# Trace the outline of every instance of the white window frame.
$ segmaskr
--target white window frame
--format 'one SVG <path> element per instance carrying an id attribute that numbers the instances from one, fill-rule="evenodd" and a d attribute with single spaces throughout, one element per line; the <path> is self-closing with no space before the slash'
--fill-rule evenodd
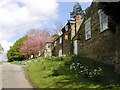
<path id="1" fill-rule="evenodd" d="M 55 40 L 54 44 L 54 48 L 56 46 L 57 42 Z"/>
<path id="2" fill-rule="evenodd" d="M 68 25 L 66 25 L 65 28 L 66 31 L 68 31 Z"/>
<path id="3" fill-rule="evenodd" d="M 50 43 L 46 43 L 46 48 L 50 48 L 51 46 L 51 44 Z"/>
<path id="4" fill-rule="evenodd" d="M 78 55 L 78 49 L 77 51 L 78 47 L 77 48 L 78 44 L 78 40 L 75 40 L 74 43 L 74 54 L 77 55 Z"/>
<path id="5" fill-rule="evenodd" d="M 48 48 L 51 48 L 51 43 L 48 43 Z"/>
<path id="6" fill-rule="evenodd" d="M 85 21 L 85 38 L 86 40 L 91 38 L 91 18 L 89 18 L 89 19 Z M 87 26 L 87 25 L 89 25 L 88 29 Z"/>
<path id="7" fill-rule="evenodd" d="M 58 43 L 62 43 L 62 37 L 59 38 L 60 42 Z"/>
<path id="8" fill-rule="evenodd" d="M 62 55 L 62 49 L 60 49 L 59 52 L 59 57 L 63 56 Z"/>
<path id="9" fill-rule="evenodd" d="M 60 36 L 63 34 L 61 30 L 58 34 Z"/>
<path id="10" fill-rule="evenodd" d="M 99 10 L 98 13 L 99 13 L 100 25 L 100 32 L 102 32 L 106 30 L 107 28 L 108 30 L 108 17 L 103 11 Z M 106 19 L 105 17 L 102 21 L 102 14 L 106 17 Z"/>

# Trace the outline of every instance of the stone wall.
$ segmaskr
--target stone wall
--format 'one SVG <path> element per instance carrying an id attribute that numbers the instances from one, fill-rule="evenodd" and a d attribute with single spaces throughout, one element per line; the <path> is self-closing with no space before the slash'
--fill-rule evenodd
<path id="1" fill-rule="evenodd" d="M 52 44 L 52 56 L 59 56 L 59 50 L 62 49 L 62 43 L 60 43 L 60 38 L 63 36 L 61 36 L 55 40 Z M 55 44 L 56 41 L 56 46 Z M 55 46 L 54 47 L 54 45 L 55 45 Z"/>
<path id="2" fill-rule="evenodd" d="M 67 32 L 63 34 L 63 55 L 66 55 L 67 56 L 71 54 L 71 50 L 70 52 L 71 46 L 71 40 L 69 35 L 68 34 L 70 33 Z M 65 35 L 68 35 L 68 41 L 66 38 L 65 40 Z"/>
<path id="3" fill-rule="evenodd" d="M 116 59 L 115 61 L 115 65 L 116 71 L 120 73 L 120 24 L 116 29 L 116 41 L 115 39 L 116 42 L 115 44 L 116 50 L 115 54 L 116 56 L 115 60 Z"/>
<path id="4" fill-rule="evenodd" d="M 102 62 L 110 64 L 114 64 L 115 62 L 115 49 L 116 51 L 115 47 L 116 33 L 112 33 L 114 32 L 109 28 L 106 30 L 102 32 L 100 32 L 100 22 L 98 13 L 98 9 L 99 11 L 97 3 L 93 3 L 90 8 L 89 13 L 86 15 L 84 20 L 79 31 L 81 34 L 81 39 L 79 44 L 78 42 L 78 55 L 83 56 L 84 56 L 98 60 L 102 61 Z M 85 27 L 84 22 L 89 18 L 91 18 L 91 38 L 87 40 L 85 40 Z"/>
<path id="5" fill-rule="evenodd" d="M 78 47 L 78 55 L 81 56 L 88 57 L 105 63 L 110 64 L 115 66 L 115 68 L 116 72 L 120 73 L 120 24 L 117 28 L 117 29 L 113 29 L 109 28 L 102 32 L 100 32 L 100 25 L 99 21 L 100 23 L 98 12 L 99 9 L 98 8 L 97 3 L 92 3 L 92 4 L 89 11 L 87 12 L 90 12 L 86 15 L 84 20 L 78 32 L 81 34 L 81 40 L 79 40 Z M 91 30 L 92 35 L 90 39 L 86 40 L 85 39 L 85 27 L 84 22 L 89 18 L 91 18 L 91 28 L 92 32 Z M 115 31 L 116 30 L 116 33 L 112 31 Z M 97 8 L 94 8 L 95 7 Z"/>
<path id="6" fill-rule="evenodd" d="M 72 40 L 75 36 L 75 21 L 71 21 L 70 19 L 69 23 L 71 23 L 67 26 L 69 27 L 67 31 L 66 29 L 63 33 L 63 55 L 68 56 L 74 53 L 71 52 L 73 51 L 72 48 L 73 50 L 72 44 L 73 44 Z M 76 20 L 76 31 L 78 31 L 80 27 L 83 20 L 84 19 L 80 19 L 80 16 L 78 20 Z M 68 39 L 65 39 L 65 35 L 68 35 Z M 73 24 L 73 22 L 74 22 L 74 23 Z"/>

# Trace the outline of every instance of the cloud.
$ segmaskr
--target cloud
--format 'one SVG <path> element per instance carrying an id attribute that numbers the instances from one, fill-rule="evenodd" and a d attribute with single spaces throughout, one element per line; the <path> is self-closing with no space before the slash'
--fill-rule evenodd
<path id="1" fill-rule="evenodd" d="M 28 31 L 32 28 L 38 27 L 38 26 L 40 27 L 43 21 L 44 22 L 48 20 L 54 16 L 55 15 L 57 15 L 57 9 L 58 5 L 57 0 L 0 0 L 0 42 L 3 42 L 8 41 L 16 35 L 16 34 L 21 33 L 25 34 Z"/>
<path id="2" fill-rule="evenodd" d="M 57 13 L 57 9 L 58 5 L 56 1 L 57 0 L 0 0 L 0 33 L 0 40 L 4 38 L 7 39 L 11 38 L 17 30 L 18 33 L 18 29 L 22 27 L 23 29 L 23 27 L 29 29 L 26 27 L 31 27 L 34 23 L 37 24 L 41 22 L 42 20 L 42 22 L 47 20 L 51 18 L 50 16 L 55 15 Z M 6 32 L 10 34 L 6 37 L 4 37 L 4 36 L 6 33 Z M 21 30 L 23 32 L 27 32 L 22 29 Z M 5 34 L 3 35 L 1 35 L 1 34 Z"/>

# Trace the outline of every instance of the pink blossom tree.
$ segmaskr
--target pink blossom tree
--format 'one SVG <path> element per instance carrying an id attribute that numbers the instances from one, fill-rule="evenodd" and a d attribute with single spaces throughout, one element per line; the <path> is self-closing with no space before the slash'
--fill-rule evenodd
<path id="1" fill-rule="evenodd" d="M 35 55 L 42 51 L 44 47 L 46 42 L 54 40 L 52 39 L 54 38 L 50 36 L 48 32 L 44 31 L 32 30 L 31 31 L 27 33 L 26 38 L 21 46 L 20 50 L 19 48 L 20 54 L 22 56 L 28 56 L 29 57 L 31 55 Z"/>

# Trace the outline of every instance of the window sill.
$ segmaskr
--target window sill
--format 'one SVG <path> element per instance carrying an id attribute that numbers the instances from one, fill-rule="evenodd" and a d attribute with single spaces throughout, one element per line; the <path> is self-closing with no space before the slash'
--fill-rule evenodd
<path id="1" fill-rule="evenodd" d="M 106 31 L 110 29 L 108 28 L 104 30 L 99 32 L 99 34 L 106 32 Z"/>
<path id="2" fill-rule="evenodd" d="M 90 38 L 86 39 L 85 38 L 85 42 L 91 40 L 91 36 Z"/>

